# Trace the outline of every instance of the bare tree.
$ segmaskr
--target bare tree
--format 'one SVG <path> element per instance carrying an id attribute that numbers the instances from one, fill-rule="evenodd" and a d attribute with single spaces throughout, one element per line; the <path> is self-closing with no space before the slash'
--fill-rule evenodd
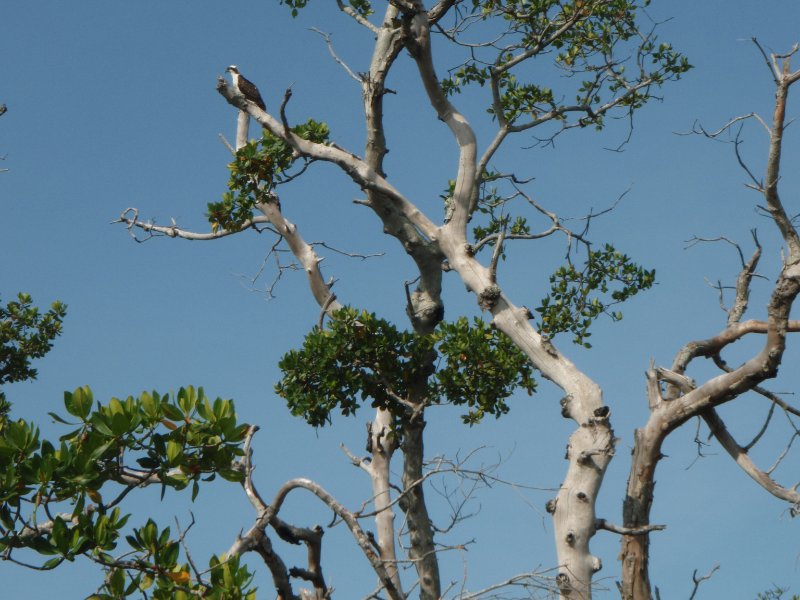
<path id="1" fill-rule="evenodd" d="M 737 156 L 751 180 L 750 186 L 765 198 L 764 210 L 778 228 L 786 248 L 782 268 L 774 284 L 765 319 L 741 321 L 748 307 L 750 285 L 763 251 L 754 233 L 755 251 L 746 262 L 740 249 L 742 268 L 734 288 L 734 300 L 729 310 L 726 328 L 713 338 L 688 342 L 677 354 L 670 369 L 651 367 L 647 373 L 648 400 L 651 414 L 647 424 L 637 431 L 624 509 L 625 526 L 634 528 L 647 527 L 652 504 L 655 470 L 660 458 L 663 443 L 668 434 L 693 417 L 702 416 L 715 437 L 742 469 L 770 493 L 796 507 L 800 501 L 796 486 L 784 487 L 773 480 L 767 471 L 759 469 L 748 456 L 748 451 L 759 439 L 744 447 L 740 446 L 728 431 L 715 408 L 750 391 L 763 395 L 788 414 L 797 414 L 797 410 L 759 386 L 763 381 L 776 376 L 783 356 L 787 333 L 800 331 L 800 321 L 789 320 L 791 308 L 800 288 L 800 238 L 779 196 L 781 146 L 786 122 L 786 105 L 789 89 L 800 77 L 800 71 L 790 71 L 790 58 L 798 48 L 785 55 L 767 55 L 756 42 L 768 63 L 776 89 L 772 123 L 768 124 L 754 114 L 734 119 L 712 134 L 698 127 L 698 132 L 715 139 L 746 119 L 758 119 L 770 135 L 764 178 L 758 179 L 743 162 L 739 153 L 739 136 L 734 141 Z M 648 534 L 623 536 L 621 557 L 623 565 L 623 599 L 650 598 L 650 585 L 648 571 Z M 736 368 L 729 367 L 721 356 L 722 352 L 749 335 L 764 335 L 764 345 L 754 356 Z M 700 385 L 685 375 L 689 364 L 697 357 L 711 358 L 722 373 Z"/>
<path id="2" fill-rule="evenodd" d="M 505 412 L 503 389 L 533 386 L 526 369 L 532 368 L 563 391 L 560 412 L 577 426 L 567 442 L 568 467 L 557 495 L 546 506 L 553 519 L 558 563 L 555 575 L 535 579 L 565 598 L 592 598 L 593 578 L 603 564 L 589 549 L 598 529 L 622 536 L 622 596 L 627 599 L 652 599 L 648 568 L 650 532 L 663 528 L 650 522 L 655 471 L 665 437 L 694 417 L 703 417 L 714 436 L 748 474 L 771 493 L 797 507 L 800 497 L 794 487 L 781 485 L 749 459 L 748 449 L 733 439 L 715 408 L 748 392 L 760 393 L 788 416 L 798 411 L 760 385 L 778 373 L 788 333 L 800 330 L 800 323 L 788 317 L 800 287 L 800 237 L 779 196 L 780 162 L 788 90 L 800 77 L 790 66 L 791 55 L 764 55 L 776 86 L 775 112 L 771 124 L 761 121 L 771 137 L 764 178 L 756 178 L 745 164 L 753 188 L 765 197 L 762 209 L 781 233 L 786 252 L 764 319 L 743 320 L 762 247 L 744 261 L 725 329 L 713 338 L 686 343 L 669 368 L 652 366 L 647 372 L 648 422 L 637 431 L 621 526 L 598 517 L 594 506 L 616 443 L 601 388 L 554 344 L 554 335 L 569 331 L 577 343 L 585 344 L 590 322 L 605 313 L 616 319 L 613 305 L 652 285 L 652 274 L 609 245 L 598 251 L 589 243 L 588 228 L 571 230 L 557 212 L 534 201 L 522 176 L 493 169 L 500 148 L 517 134 L 534 131 L 542 144 L 571 129 L 602 128 L 607 116 L 631 117 L 662 85 L 690 69 L 684 57 L 636 23 L 641 3 L 600 0 L 525 3 L 441 1 L 427 8 L 420 0 L 394 0 L 376 18 L 370 3 L 339 3 L 340 10 L 376 39 L 367 71 L 346 68 L 362 90 L 366 137 L 363 157 L 332 142 L 327 127 L 313 120 L 291 126 L 286 112 L 292 95 L 288 89 L 277 111 L 265 110 L 220 77 L 218 91 L 239 113 L 231 193 L 221 202 L 209 206 L 210 233 L 139 220 L 137 209 L 127 209 L 119 219 L 133 234 L 209 241 L 254 231 L 269 231 L 287 247 L 304 272 L 322 314 L 303 352 L 281 365 L 291 376 L 280 388 L 294 413 L 319 426 L 336 410 L 352 413 L 358 392 L 372 400 L 377 413 L 368 427 L 367 458 L 349 457 L 370 476 L 372 511 L 347 509 L 313 481 L 289 480 L 268 504 L 255 489 L 248 453 L 243 465 L 244 488 L 258 515 L 255 525 L 234 544 L 228 555 L 257 551 L 270 570 L 281 598 L 297 598 L 291 578 L 312 582 L 314 598 L 329 598 L 319 562 L 321 531 L 292 528 L 278 519 L 278 512 L 292 490 L 305 489 L 324 502 L 349 529 L 379 580 L 374 597 L 438 599 L 444 597 L 436 537 L 425 496 L 425 408 L 443 400 L 470 407 L 466 421 Z M 406 283 L 407 313 L 415 336 L 406 337 L 370 314 L 347 310 L 323 275 L 317 250 L 285 215 L 279 197 L 284 185 L 307 173 L 314 162 L 335 164 L 366 196 L 358 202 L 371 210 L 414 262 L 417 279 Z M 428 214 L 385 172 L 387 148 L 384 102 L 388 75 L 406 52 L 412 61 L 429 100 L 429 115 L 445 124 L 454 139 L 457 167 L 444 194 L 442 216 Z M 504 294 L 498 273 L 508 243 L 564 235 L 568 262 L 552 276 L 542 304 L 531 311 Z M 511 365 L 514 371 L 483 389 L 477 380 L 488 378 L 488 362 L 470 362 L 480 349 L 461 339 L 469 350 L 454 354 L 451 371 L 440 366 L 439 357 L 449 361 L 443 324 L 442 277 L 451 272 L 460 278 L 502 337 L 482 329 L 481 337 L 495 340 L 484 355 L 498 371 Z M 485 89 L 496 126 L 494 137 L 483 149 L 453 98 L 476 82 Z M 282 537 L 309 546 L 308 569 L 288 569 L 265 535 L 270 526 Z M 740 367 L 728 367 L 720 354 L 734 343 L 752 335 L 764 335 L 764 346 Z M 547 61 L 569 77 L 564 90 L 555 91 L 527 78 L 530 61 Z M 418 575 L 410 587 L 398 571 L 396 507 L 404 514 L 408 536 L 408 558 Z M 442 79 L 435 69 L 435 42 L 463 52 L 463 62 Z M 699 385 L 686 374 L 691 361 L 710 357 L 722 372 Z M 328 364 L 325 353 L 312 353 L 332 335 L 343 349 Z M 247 114 L 263 128 L 262 140 L 246 143 Z M 398 449 L 403 457 L 398 485 L 393 483 L 390 466 Z M 370 340 L 394 338 L 387 356 L 372 347 Z M 715 138 L 743 121 L 740 117 L 714 133 L 698 131 Z M 516 364 L 503 342 L 508 339 L 524 361 Z M 547 226 L 535 233 L 528 220 L 543 218 Z M 500 587 L 492 587 L 463 598 L 488 597 Z M 520 585 L 528 579 L 510 577 L 497 586 Z M 327 387 L 319 384 L 328 372 L 340 377 Z M 375 518 L 375 534 L 360 523 L 366 517 Z M 330 37 L 326 37 L 331 53 L 341 65 Z M 441 374 L 461 376 L 456 386 Z M 297 11 L 306 3 L 288 2 Z"/>

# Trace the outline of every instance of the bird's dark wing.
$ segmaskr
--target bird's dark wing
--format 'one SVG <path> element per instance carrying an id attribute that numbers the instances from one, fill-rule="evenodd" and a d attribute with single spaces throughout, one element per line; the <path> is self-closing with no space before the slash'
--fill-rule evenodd
<path id="1" fill-rule="evenodd" d="M 255 104 L 263 110 L 266 110 L 265 104 L 257 87 L 251 82 L 243 76 L 239 74 L 239 81 L 238 86 L 241 92 L 247 99 Z"/>

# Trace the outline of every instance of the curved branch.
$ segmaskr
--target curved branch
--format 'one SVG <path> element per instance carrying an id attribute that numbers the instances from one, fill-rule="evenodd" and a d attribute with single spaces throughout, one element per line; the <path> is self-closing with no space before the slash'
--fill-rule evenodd
<path id="1" fill-rule="evenodd" d="M 778 191 L 778 184 L 780 177 L 780 164 L 782 148 L 783 133 L 785 126 L 786 103 L 790 86 L 800 78 L 800 70 L 793 73 L 789 72 L 790 62 L 790 57 L 794 50 L 784 58 L 782 68 L 778 73 L 776 56 L 772 56 L 778 78 L 775 105 L 771 135 L 770 146 L 765 177 L 765 186 L 764 193 L 769 213 L 780 231 L 789 249 L 788 264 L 795 264 L 800 263 L 800 238 L 790 219 L 786 213 L 780 199 Z"/>
<path id="2" fill-rule="evenodd" d="M 777 406 L 788 413 L 800 416 L 800 411 L 783 400 L 776 394 L 758 385 L 753 387 L 752 391 L 764 397 Z M 727 365 L 723 359 L 718 354 L 712 358 L 717 366 L 722 370 L 726 372 L 730 372 L 734 370 Z"/>
<path id="3" fill-rule="evenodd" d="M 689 363 L 698 356 L 707 357 L 712 357 L 718 354 L 727 346 L 752 333 L 761 334 L 768 334 L 770 325 L 767 321 L 751 319 L 746 321 L 734 323 L 715 336 L 707 339 L 688 342 L 677 354 L 672 365 L 672 371 L 679 373 L 684 373 Z M 800 332 L 800 320 L 789 320 L 786 324 L 786 332 Z"/>
<path id="4" fill-rule="evenodd" d="M 775 482 L 767 473 L 759 469 L 753 462 L 745 448 L 740 446 L 726 428 L 725 424 L 715 409 L 709 409 L 701 415 L 708 425 L 711 432 L 742 470 L 768 492 L 778 498 L 796 505 L 800 505 L 800 494 L 796 490 L 784 487 Z"/>
<path id="5" fill-rule="evenodd" d="M 450 220 L 443 228 L 454 232 L 457 237 L 466 241 L 466 226 L 469 219 L 469 212 L 476 189 L 477 181 L 477 141 L 473 130 L 467 120 L 446 97 L 436 74 L 431 51 L 430 25 L 424 11 L 424 6 L 420 0 L 413 0 L 413 10 L 405 12 L 406 45 L 417 65 L 418 70 L 429 100 L 437 115 L 450 129 L 458 146 L 459 154 L 458 165 L 453 194 L 454 210 Z"/>
<path id="6" fill-rule="evenodd" d="M 352 512 L 348 510 L 320 485 L 308 479 L 302 478 L 297 478 L 288 481 L 279 489 L 272 503 L 264 514 L 257 520 L 256 527 L 260 525 L 262 529 L 270 519 L 278 513 L 289 493 L 295 489 L 304 489 L 311 492 L 326 504 L 349 528 L 359 546 L 383 584 L 390 598 L 394 600 L 404 600 L 403 594 L 395 588 L 393 581 L 380 558 L 375 552 L 368 536 L 363 530 Z"/>
<path id="7" fill-rule="evenodd" d="M 347 73 L 350 77 L 360 84 L 362 83 L 362 78 L 352 71 L 352 70 L 338 55 L 334 49 L 331 35 L 313 26 L 310 30 L 318 34 L 325 40 L 329 53 L 336 63 L 340 65 Z M 345 8 L 351 8 L 349 7 L 344 7 L 340 0 L 339 1 L 339 5 L 340 9 Z M 373 29 L 376 34 L 378 29 Z"/>
<path id="8" fill-rule="evenodd" d="M 236 230 L 219 229 L 215 232 L 201 233 L 180 228 L 174 223 L 169 226 L 160 226 L 151 221 L 141 221 L 138 216 L 138 209 L 129 207 L 122 212 L 119 218 L 111 223 L 124 223 L 134 239 L 138 242 L 144 241 L 137 238 L 132 229 L 137 228 L 151 235 L 162 235 L 173 238 L 179 238 L 196 241 L 205 241 L 219 239 L 236 234 L 251 228 L 260 231 L 257 225 L 269 223 L 267 218 L 257 216 L 245 221 L 240 229 Z"/>
<path id="9" fill-rule="evenodd" d="M 261 126 L 288 143 L 298 155 L 335 164 L 351 178 L 362 189 L 379 193 L 389 199 L 410 222 L 428 239 L 436 239 L 438 227 L 381 175 L 361 158 L 337 146 L 320 144 L 302 138 L 290 131 L 285 131 L 282 123 L 252 103 L 247 102 L 244 97 L 231 88 L 224 79 L 220 78 L 217 84 L 217 90 L 230 104 L 242 110 L 247 110 L 251 116 L 257 120 Z"/>
<path id="10" fill-rule="evenodd" d="M 428 12 L 428 19 L 431 26 L 439 22 L 459 0 L 439 0 Z"/>

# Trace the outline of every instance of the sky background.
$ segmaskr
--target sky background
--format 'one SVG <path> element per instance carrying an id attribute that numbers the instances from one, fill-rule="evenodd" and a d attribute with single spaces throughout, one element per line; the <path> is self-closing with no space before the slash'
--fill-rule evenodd
<path id="1" fill-rule="evenodd" d="M 267 235 L 244 234 L 207 244 L 160 239 L 134 244 L 123 226 L 110 224 L 126 207 L 138 207 L 141 216 L 206 232 L 205 206 L 224 192 L 230 155 L 217 136 L 234 139 L 236 113 L 214 90 L 216 80 L 232 62 L 258 84 L 269 108 L 276 109 L 287 86 L 294 85 L 288 118 L 326 120 L 337 143 L 358 153 L 363 149 L 360 90 L 333 60 L 313 26 L 331 32 L 337 52 L 357 71 L 367 70 L 372 37 L 324 2 L 313 3 L 297 20 L 275 2 L 61 2 L 6 2 L 0 24 L 0 101 L 9 107 L 0 121 L 0 154 L 8 171 L 0 175 L 0 292 L 4 301 L 23 290 L 42 306 L 59 298 L 70 306 L 64 330 L 51 354 L 37 363 L 39 380 L 7 388 L 18 417 L 36 421 L 49 438 L 62 433 L 45 413 L 63 411 L 62 392 L 89 383 L 98 399 L 202 384 L 210 395 L 234 398 L 241 420 L 262 426 L 255 440 L 256 485 L 267 498 L 289 477 L 310 476 L 354 509 L 369 496 L 368 478 L 348 463 L 338 444 L 362 451 L 369 409 L 318 431 L 291 417 L 273 390 L 280 355 L 298 345 L 319 316 L 301 273 L 287 274 L 270 300 L 265 291 L 275 273 L 268 266 L 254 282 L 273 240 Z M 729 236 L 751 252 L 750 229 L 757 227 L 764 247 L 763 281 L 755 281 L 750 316 L 762 317 L 781 248 L 769 222 L 754 212 L 760 197 L 745 189 L 731 147 L 692 136 L 677 136 L 698 120 L 711 129 L 751 110 L 769 118 L 773 97 L 770 77 L 750 37 L 781 53 L 799 40 L 800 8 L 796 0 L 747 1 L 654 2 L 649 14 L 662 23 L 660 36 L 688 56 L 695 69 L 637 115 L 633 138 L 622 154 L 605 150 L 625 139 L 625 127 L 612 125 L 604 134 L 574 130 L 558 139 L 554 148 L 523 150 L 531 137 L 516 138 L 498 158 L 498 168 L 536 178 L 528 189 L 546 207 L 572 217 L 607 207 L 629 189 L 615 213 L 596 221 L 590 236 L 597 242 L 612 241 L 657 274 L 658 286 L 624 306 L 622 323 L 598 322 L 588 352 L 557 338 L 557 345 L 603 387 L 619 443 L 598 501 L 598 516 L 619 523 L 634 429 L 647 421 L 644 372 L 651 361 L 667 366 L 683 343 L 718 333 L 726 321 L 710 282 L 735 280 L 739 256 L 727 244 L 686 247 L 692 236 Z M 800 594 L 800 546 L 788 508 L 752 483 L 713 442 L 697 460 L 694 422 L 670 436 L 658 474 L 652 521 L 669 526 L 652 537 L 652 579 L 665 598 L 689 598 L 693 570 L 721 569 L 702 586 L 698 598 L 752 598 L 775 582 Z M 498 464 L 497 476 L 527 487 L 494 486 L 469 506 L 475 514 L 442 541 L 473 545 L 443 554 L 443 582 L 473 590 L 522 572 L 555 566 L 551 522 L 543 507 L 565 474 L 564 447 L 574 425 L 559 417 L 559 391 L 543 383 L 535 396 L 514 398 L 508 416 L 465 429 L 453 407 L 428 411 L 427 455 L 472 456 L 473 467 Z M 307 241 L 324 241 L 349 252 L 388 254 L 363 262 L 320 250 L 340 300 L 377 312 L 405 328 L 403 281 L 414 277 L 413 266 L 367 210 L 352 203 L 361 192 L 332 168 L 320 165 L 280 197 L 286 217 L 297 223 Z M 454 143 L 425 100 L 410 61 L 403 56 L 389 84 L 398 92 L 387 99 L 388 172 L 395 184 L 436 220 L 442 214 L 438 197 L 455 171 Z M 225 551 L 255 516 L 238 486 L 221 483 L 202 490 L 193 506 L 186 494 L 170 494 L 159 504 L 157 490 L 143 490 L 129 498 L 133 525 L 152 515 L 163 525 L 197 520 L 187 540 L 198 563 Z M 100 572 L 85 562 L 42 574 L 0 562 L 4 598 L 84 598 L 100 584 Z M 512 247 L 498 280 L 515 303 L 535 305 L 563 250 L 563 241 Z M 322 564 L 338 598 L 361 598 L 372 590 L 374 578 L 346 531 L 339 527 L 327 532 Z M 741 443 L 753 437 L 768 407 L 762 398 L 744 397 L 722 411 Z M 800 137 L 791 127 L 785 140 L 782 196 L 790 213 L 798 213 Z M 614 597 L 619 570 L 617 536 L 600 531 L 591 546 L 603 560 L 598 597 Z M 299 492 L 289 500 L 285 516 L 301 525 L 328 524 L 331 515 Z M 446 318 L 476 314 L 475 301 L 452 274 L 445 283 Z M 491 133 L 483 96 L 455 98 L 485 145 Z M 775 391 L 798 390 L 800 354 L 791 343 Z M 766 134 L 752 125 L 746 131 L 745 155 L 760 173 L 766 153 Z M 789 435 L 783 422 L 756 458 L 763 467 L 772 463 Z M 798 461 L 790 457 L 775 475 L 790 486 L 798 479 Z M 428 492 L 435 516 L 445 522 L 448 507 L 435 491 Z M 256 561 L 261 598 L 273 597 L 265 571 Z M 758 346 L 751 344 L 726 356 L 736 365 Z M 699 382 L 715 372 L 698 364 L 691 373 Z"/>

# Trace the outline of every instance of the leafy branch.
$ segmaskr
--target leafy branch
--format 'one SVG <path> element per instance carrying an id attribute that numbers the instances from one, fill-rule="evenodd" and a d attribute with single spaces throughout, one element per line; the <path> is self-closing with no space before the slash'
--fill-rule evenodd
<path id="1" fill-rule="evenodd" d="M 316 327 L 306 336 L 302 348 L 288 352 L 279 363 L 284 376 L 276 386 L 277 393 L 285 398 L 292 414 L 303 417 L 310 425 L 322 426 L 330 422 L 332 412 L 337 409 L 345 416 L 354 414 L 363 402 L 370 402 L 372 407 L 388 409 L 399 420 L 413 419 L 418 408 L 411 399 L 413 386 L 428 379 L 422 405 L 449 403 L 470 408 L 461 418 L 467 423 L 476 424 L 488 413 L 498 417 L 509 410 L 505 401 L 518 386 L 532 394 L 536 386 L 530 363 L 506 336 L 479 319 L 470 322 L 464 317 L 453 323 L 441 323 L 431 335 L 424 335 L 398 330 L 394 325 L 368 312 L 345 308 L 333 314 L 333 320 L 323 329 Z"/>

